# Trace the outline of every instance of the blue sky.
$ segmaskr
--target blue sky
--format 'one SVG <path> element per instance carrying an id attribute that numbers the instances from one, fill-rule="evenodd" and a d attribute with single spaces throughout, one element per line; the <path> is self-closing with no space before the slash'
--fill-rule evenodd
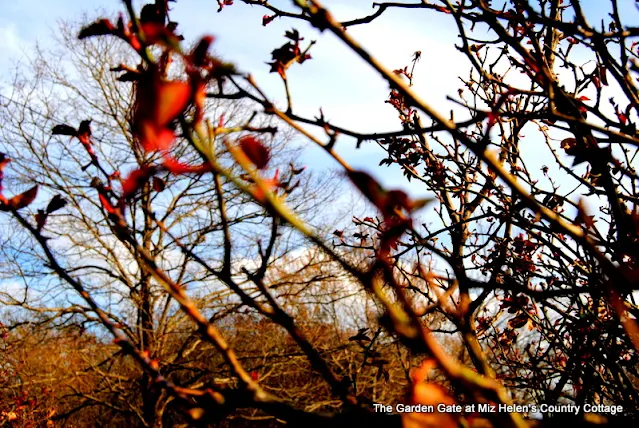
<path id="1" fill-rule="evenodd" d="M 280 18 L 264 28 L 260 25 L 265 9 L 238 4 L 227 8 L 221 13 L 216 13 L 217 3 L 213 0 L 181 0 L 173 5 L 172 19 L 181 23 L 179 29 L 189 42 L 205 34 L 216 36 L 215 51 L 224 58 L 235 63 L 241 71 L 251 72 L 273 100 L 284 100 L 282 84 L 277 74 L 270 74 L 265 63 L 270 60 L 270 51 L 284 43 L 283 32 L 295 26 L 307 40 L 318 40 L 311 52 L 314 59 L 289 71 L 289 79 L 297 113 L 312 117 L 317 115 L 320 107 L 331 122 L 361 131 L 400 129 L 395 112 L 384 101 L 388 95 L 388 86 L 330 34 L 320 34 L 305 23 Z M 419 20 L 405 21 L 406 15 L 391 11 L 373 24 L 349 29 L 366 47 L 393 68 L 404 67 L 417 49 L 423 51 L 424 59 L 419 66 L 419 88 L 430 94 L 429 99 L 443 102 L 447 94 L 455 92 L 457 85 L 456 74 L 464 60 L 451 48 L 454 41 L 453 23 L 439 19 L 428 19 L 428 31 L 424 31 Z M 6 3 L 0 22 L 0 57 L 8 59 L 0 69 L 0 89 L 9 79 L 9 70 L 13 62 L 25 57 L 37 43 L 45 47 L 50 46 L 48 39 L 59 21 L 79 21 L 85 11 L 89 16 L 110 15 L 124 10 L 119 0 L 91 0 L 80 2 L 69 0 L 51 1 L 25 0 Z M 383 156 L 380 150 L 354 150 L 354 140 L 341 138 L 337 147 L 354 167 L 369 169 L 375 168 Z M 324 1 L 339 19 L 350 19 L 371 13 L 370 0 L 336 1 Z M 317 168 L 334 166 L 332 160 L 319 150 L 310 149 L 305 157 Z M 404 185 L 401 175 L 391 169 L 385 169 L 375 174 L 389 186 Z M 291 1 L 272 2 L 290 8 Z M 144 2 L 136 2 L 138 7 Z"/>
<path id="2" fill-rule="evenodd" d="M 397 130 L 399 125 L 392 107 L 385 103 L 389 86 L 330 34 L 320 34 L 304 22 L 281 18 L 263 28 L 260 24 L 266 9 L 236 3 L 218 14 L 216 0 L 179 0 L 173 7 L 172 18 L 180 23 L 179 30 L 190 42 L 207 33 L 216 36 L 215 51 L 225 59 L 234 62 L 240 70 L 252 73 L 261 87 L 275 100 L 284 100 L 281 80 L 276 74 L 270 74 L 265 63 L 270 60 L 270 52 L 284 42 L 283 32 L 295 26 L 307 40 L 318 40 L 311 52 L 314 59 L 301 66 L 293 66 L 288 72 L 296 113 L 310 117 L 317 116 L 320 107 L 333 123 L 361 131 L 376 131 Z M 456 40 L 456 29 L 452 18 L 433 12 L 414 13 L 409 10 L 391 9 L 372 24 L 350 28 L 349 32 L 371 52 L 391 68 L 406 66 L 414 51 L 421 50 L 423 57 L 416 70 L 416 90 L 429 102 L 444 113 L 454 106 L 445 100 L 446 95 L 455 95 L 461 83 L 456 76 L 468 74 L 469 64 L 453 47 Z M 45 47 L 50 46 L 48 39 L 60 20 L 80 21 L 84 11 L 90 16 L 113 15 L 124 10 L 120 0 L 57 0 L 53 1 L 31 0 L 12 1 L 1 0 L 3 12 L 0 18 L 0 55 L 5 65 L 0 68 L 0 92 L 8 80 L 12 62 L 24 57 L 38 43 Z M 398 171 L 392 168 L 376 169 L 383 153 L 371 145 L 365 150 L 355 150 L 353 139 L 341 138 L 337 147 L 346 160 L 356 167 L 373 171 L 382 182 L 391 187 L 408 185 Z M 324 0 L 324 4 L 342 21 L 372 13 L 371 0 Z M 600 21 L 609 2 L 585 0 L 583 4 L 586 14 L 593 24 Z M 315 168 L 334 167 L 332 160 L 319 150 L 310 148 L 304 159 Z M 619 1 L 624 19 L 630 24 L 639 22 L 639 14 L 630 0 Z M 274 5 L 293 10 L 291 0 L 272 0 Z M 545 159 L 533 157 L 533 169 L 541 167 Z M 410 185 L 411 193 L 423 196 L 421 189 Z M 133 3 L 139 8 L 145 2 L 137 0 Z"/>
<path id="3" fill-rule="evenodd" d="M 282 83 L 276 74 L 270 74 L 266 62 L 270 60 L 270 51 L 284 43 L 284 31 L 296 27 L 305 39 L 318 41 L 311 51 L 313 59 L 302 66 L 294 66 L 288 71 L 296 113 L 310 117 L 317 115 L 320 106 L 330 121 L 362 132 L 399 130 L 395 111 L 383 101 L 388 97 L 388 85 L 330 34 L 320 34 L 304 22 L 280 18 L 266 27 L 260 26 L 265 9 L 237 3 L 218 14 L 216 0 L 179 0 L 173 7 L 172 18 L 181 23 L 179 30 L 190 42 L 207 33 L 217 37 L 213 48 L 223 58 L 236 64 L 240 70 L 252 73 L 261 87 L 275 100 L 284 101 Z M 444 113 L 454 106 L 445 100 L 447 95 L 455 96 L 461 84 L 457 76 L 468 74 L 469 64 L 453 47 L 456 41 L 456 29 L 452 18 L 432 12 L 416 13 L 404 10 L 391 10 L 372 24 L 350 28 L 348 32 L 391 69 L 406 66 L 414 51 L 422 50 L 422 61 L 417 65 L 415 89 L 431 104 Z M 44 47 L 52 47 L 49 38 L 59 21 L 80 21 L 85 12 L 91 17 L 116 14 L 124 9 L 120 0 L 0 0 L 0 59 L 0 94 L 10 80 L 12 65 L 33 50 L 36 43 Z M 383 155 L 382 150 L 372 150 L 373 144 L 363 150 L 355 150 L 355 141 L 344 137 L 338 143 L 338 149 L 351 165 L 371 171 L 387 187 L 401 187 L 420 197 L 429 195 L 419 185 L 407 183 L 397 168 L 376 168 Z M 332 10 L 338 19 L 343 20 L 370 14 L 372 0 L 324 0 L 324 4 Z M 541 140 L 528 139 L 522 150 L 527 152 L 530 170 L 536 172 L 545 164 L 554 161 L 537 153 Z M 311 146 L 301 161 L 317 169 L 334 167 L 333 161 L 323 152 Z M 606 13 L 607 1 L 582 0 L 586 15 L 593 24 L 599 22 Z M 639 15 L 632 0 L 621 0 L 622 15 L 628 25 L 639 25 Z M 273 4 L 291 9 L 289 0 L 272 0 Z M 145 2 L 135 1 L 138 8 Z"/>

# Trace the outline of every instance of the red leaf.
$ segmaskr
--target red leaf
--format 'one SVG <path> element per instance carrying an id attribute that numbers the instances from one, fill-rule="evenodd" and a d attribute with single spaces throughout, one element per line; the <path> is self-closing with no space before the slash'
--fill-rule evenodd
<path id="1" fill-rule="evenodd" d="M 162 192 L 166 187 L 166 185 L 165 181 L 158 177 L 153 176 L 152 182 L 153 190 L 157 192 Z"/>
<path id="2" fill-rule="evenodd" d="M 600 79 L 603 84 L 603 85 L 608 86 L 607 71 L 606 67 L 602 65 L 599 65 L 597 69 Z"/>
<path id="3" fill-rule="evenodd" d="M 277 16 L 278 15 L 271 15 L 273 16 L 265 15 L 264 15 L 262 19 L 262 25 L 265 26 L 272 22 Z"/>
<path id="4" fill-rule="evenodd" d="M 101 203 L 103 207 L 108 214 L 119 214 L 119 212 L 117 208 L 113 206 L 107 197 L 101 193 L 98 195 Z"/>
<path id="5" fill-rule="evenodd" d="M 156 120 L 158 124 L 167 125 L 181 114 L 186 108 L 191 97 L 192 91 L 191 86 L 188 82 L 175 81 L 170 82 L 156 82 Z"/>
<path id="6" fill-rule="evenodd" d="M 178 175 L 190 173 L 202 174 L 208 172 L 212 171 L 210 164 L 202 164 L 193 166 L 179 162 L 178 160 L 167 155 L 164 159 L 164 166 L 166 170 L 174 174 Z"/>
<path id="7" fill-rule="evenodd" d="M 188 82 L 174 81 L 164 82 L 157 72 L 151 72 L 139 81 L 136 99 L 134 121 L 136 133 L 142 147 L 147 151 L 162 150 L 169 150 L 175 136 L 173 131 L 169 126 L 186 108 L 191 100 L 193 92 L 192 87 Z"/>
<path id="8" fill-rule="evenodd" d="M 174 131 L 168 128 L 161 127 L 154 123 L 150 122 L 142 122 L 138 130 L 140 142 L 145 151 L 154 151 L 156 150 L 165 151 L 169 150 L 175 137 Z"/>
<path id="9" fill-rule="evenodd" d="M 155 22 L 145 22 L 140 25 L 142 31 L 144 35 L 145 43 L 151 45 L 156 43 L 173 35 L 171 32 L 167 30 L 163 23 Z"/>
<path id="10" fill-rule="evenodd" d="M 38 186 L 35 186 L 23 193 L 15 196 L 8 200 L 7 204 L 9 208 L 17 210 L 25 207 L 32 203 L 37 195 L 38 190 Z"/>
<path id="11" fill-rule="evenodd" d="M 616 114 L 621 123 L 624 125 L 627 123 L 628 119 L 626 115 L 620 112 L 617 112 Z"/>
<path id="12" fill-rule="evenodd" d="M 148 45 L 160 43 L 170 46 L 179 42 L 180 38 L 173 33 L 177 25 L 164 26 L 166 12 L 165 8 L 158 4 L 148 3 L 142 9 L 140 15 L 140 28 L 144 36 L 145 42 Z"/>
<path id="13" fill-rule="evenodd" d="M 126 179 L 122 183 L 123 194 L 122 196 L 126 199 L 128 199 L 135 195 L 140 188 L 147 182 L 152 175 L 156 173 L 157 169 L 154 167 L 145 166 L 138 169 L 132 171 Z"/>
<path id="14" fill-rule="evenodd" d="M 260 141 L 255 138 L 251 136 L 247 136 L 240 139 L 240 147 L 250 161 L 259 169 L 265 168 L 268 163 L 270 159 L 270 154 L 268 148 L 263 145 Z"/>
<path id="15" fill-rule="evenodd" d="M 415 382 L 412 386 L 408 398 L 409 404 L 431 406 L 436 407 L 440 405 L 450 406 L 455 405 L 455 400 L 440 386 L 433 383 L 425 382 Z M 447 412 L 434 411 L 436 412 L 412 412 L 402 414 L 402 426 L 406 428 L 434 427 L 447 428 L 453 428 L 458 426 L 459 414 Z"/>
<path id="16" fill-rule="evenodd" d="M 224 7 L 227 6 L 233 5 L 233 0 L 217 0 L 218 5 L 219 7 L 217 11 L 217 12 L 221 12 Z"/>
<path id="17" fill-rule="evenodd" d="M 487 113 L 488 122 L 488 126 L 491 127 L 498 121 L 500 116 L 499 112 L 496 112 L 492 111 Z"/>
<path id="18" fill-rule="evenodd" d="M 92 134 L 90 124 L 92 120 L 83 120 L 80 124 L 77 133 L 77 137 L 82 144 L 86 147 L 90 154 L 93 154 L 93 150 L 90 147 L 90 138 Z"/>
<path id="19" fill-rule="evenodd" d="M 517 316 L 513 318 L 508 321 L 508 326 L 513 329 L 517 329 L 523 327 L 528 321 L 528 317 L 523 313 L 522 313 Z"/>
<path id="20" fill-rule="evenodd" d="M 601 82 L 599 78 L 597 76 L 593 75 L 591 79 L 597 89 L 600 89 L 601 87 Z"/>

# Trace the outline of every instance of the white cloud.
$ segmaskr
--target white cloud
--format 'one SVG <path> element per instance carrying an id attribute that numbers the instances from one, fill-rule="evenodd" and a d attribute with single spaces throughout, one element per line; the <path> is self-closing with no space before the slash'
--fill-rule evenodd
<path id="1" fill-rule="evenodd" d="M 3 58 L 14 58 L 23 53 L 23 50 L 28 43 L 19 36 L 16 24 L 11 23 L 6 25 L 0 25 L 0 39 L 2 42 L 0 45 L 0 56 Z"/>

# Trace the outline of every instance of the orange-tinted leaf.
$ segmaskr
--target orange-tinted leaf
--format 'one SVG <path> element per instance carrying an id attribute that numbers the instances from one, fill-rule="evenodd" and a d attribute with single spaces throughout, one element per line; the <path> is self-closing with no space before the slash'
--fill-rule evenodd
<path id="1" fill-rule="evenodd" d="M 194 122 L 198 122 L 202 119 L 205 105 L 205 102 L 207 98 L 206 84 L 202 83 L 197 84 L 193 94 L 193 103 L 195 107 Z"/>
<path id="2" fill-rule="evenodd" d="M 458 427 L 459 413 L 446 413 L 436 411 L 438 405 L 443 404 L 447 406 L 455 405 L 455 401 L 438 385 L 431 383 L 420 382 L 415 384 L 409 397 L 409 404 L 418 405 L 433 406 L 436 412 L 420 412 L 406 413 L 402 414 L 402 423 L 404 428 L 422 428 L 427 427 L 450 428 L 454 428 Z"/>
<path id="3" fill-rule="evenodd" d="M 135 195 L 139 189 L 143 186 L 156 171 L 156 167 L 150 167 L 146 166 L 132 171 L 129 175 L 122 183 L 123 194 L 122 196 L 126 199 L 128 199 Z"/>
<path id="4" fill-rule="evenodd" d="M 452 13 L 447 7 L 443 6 L 435 6 L 435 9 L 441 12 L 449 14 Z"/>
<path id="5" fill-rule="evenodd" d="M 25 207 L 32 203 L 37 195 L 38 190 L 38 186 L 35 186 L 23 193 L 13 197 L 8 200 L 7 205 L 11 208 L 17 210 Z"/>
<path id="6" fill-rule="evenodd" d="M 251 136 L 247 136 L 240 139 L 239 143 L 241 149 L 252 163 L 259 169 L 265 168 L 268 163 L 270 159 L 270 154 L 268 148 L 263 145 L 260 141 L 255 138 Z"/>
<path id="7" fill-rule="evenodd" d="M 174 131 L 168 128 L 163 127 L 153 122 L 143 122 L 139 128 L 139 137 L 141 146 L 147 151 L 153 151 L 157 150 L 164 151 L 168 151 L 175 138 Z"/>
<path id="8" fill-rule="evenodd" d="M 169 149 L 175 137 L 174 132 L 170 125 L 186 108 L 192 96 L 192 88 L 189 83 L 180 81 L 164 82 L 156 70 L 142 75 L 137 87 L 134 120 L 134 130 L 141 146 L 147 151 L 161 150 L 165 151 Z"/>
<path id="9" fill-rule="evenodd" d="M 77 137 L 82 144 L 86 147 L 90 154 L 93 154 L 93 150 L 90 146 L 90 138 L 92 134 L 90 124 L 92 120 L 83 120 L 80 124 L 77 133 Z"/>
<path id="10" fill-rule="evenodd" d="M 258 202 L 262 204 L 266 203 L 267 198 L 265 192 L 257 185 L 250 186 L 253 196 Z M 276 188 L 279 184 L 279 170 L 276 171 L 273 177 L 269 179 L 263 180 L 265 187 L 269 190 Z"/>
<path id="11" fill-rule="evenodd" d="M 570 137 L 565 139 L 560 143 L 560 147 L 566 151 L 566 153 L 570 154 L 570 150 L 572 150 L 577 144 L 577 140 L 574 138 Z"/>
<path id="12" fill-rule="evenodd" d="M 167 125 L 176 118 L 186 109 L 192 94 L 191 85 L 186 82 L 174 81 L 172 82 L 162 82 L 157 85 L 156 91 L 156 114 L 155 119 L 158 124 Z"/>
<path id="13" fill-rule="evenodd" d="M 177 36 L 171 29 L 167 27 L 161 22 L 148 22 L 140 24 L 141 29 L 144 36 L 146 45 L 160 44 L 165 46 L 172 47 L 177 46 L 182 38 L 181 36 Z"/>
<path id="14" fill-rule="evenodd" d="M 626 124 L 628 120 L 627 116 L 623 113 L 619 112 L 616 112 L 617 116 L 620 122 L 624 125 Z"/>
<path id="15" fill-rule="evenodd" d="M 409 401 L 414 404 L 421 404 L 430 405 L 443 403 L 444 404 L 453 404 L 456 402 L 447 394 L 442 387 L 433 383 L 425 382 L 419 382 L 413 386 L 412 398 Z"/>

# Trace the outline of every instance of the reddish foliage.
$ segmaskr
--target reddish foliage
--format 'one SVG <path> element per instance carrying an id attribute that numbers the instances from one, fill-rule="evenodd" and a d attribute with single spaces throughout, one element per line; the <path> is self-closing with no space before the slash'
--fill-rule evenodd
<path id="1" fill-rule="evenodd" d="M 152 166 L 145 166 L 139 168 L 132 171 L 126 179 L 122 182 L 123 198 L 128 199 L 134 196 L 141 187 L 157 172 L 157 168 Z"/>
<path id="2" fill-rule="evenodd" d="M 163 164 L 165 169 L 174 174 L 178 175 L 192 173 L 197 174 L 201 174 L 213 171 L 211 165 L 207 163 L 193 166 L 182 163 L 175 159 L 168 156 L 164 158 Z"/>
<path id="3" fill-rule="evenodd" d="M 143 76 L 138 83 L 136 94 L 136 98 L 134 118 L 134 128 L 140 144 L 145 151 L 168 151 L 174 141 L 175 133 L 172 123 L 183 113 L 193 98 L 193 86 L 187 82 L 177 81 L 164 81 L 157 71 L 153 70 Z"/>
<path id="4" fill-rule="evenodd" d="M 261 142 L 253 136 L 245 136 L 238 141 L 241 149 L 250 161 L 259 169 L 263 169 L 267 166 L 270 159 L 270 153 L 268 148 Z"/>

